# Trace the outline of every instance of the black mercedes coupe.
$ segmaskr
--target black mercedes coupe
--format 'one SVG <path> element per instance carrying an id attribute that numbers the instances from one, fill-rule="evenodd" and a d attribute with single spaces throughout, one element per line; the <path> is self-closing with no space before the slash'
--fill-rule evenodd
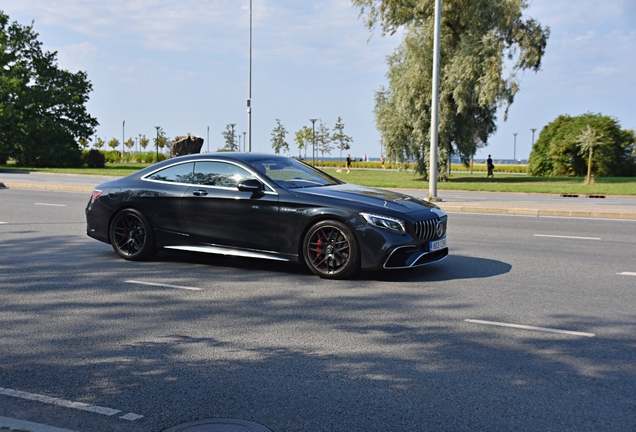
<path id="1" fill-rule="evenodd" d="M 129 260 L 145 260 L 161 249 L 180 250 L 303 263 L 314 273 L 322 278 L 339 279 L 348 277 L 361 270 L 400 269 L 420 266 L 441 260 L 448 255 L 446 240 L 447 216 L 440 208 L 426 201 L 399 193 L 345 183 L 314 167 L 290 157 L 253 153 L 218 153 L 181 156 L 155 164 L 128 176 L 104 182 L 93 191 L 86 209 L 87 233 L 90 237 L 111 244 L 118 255 Z"/>

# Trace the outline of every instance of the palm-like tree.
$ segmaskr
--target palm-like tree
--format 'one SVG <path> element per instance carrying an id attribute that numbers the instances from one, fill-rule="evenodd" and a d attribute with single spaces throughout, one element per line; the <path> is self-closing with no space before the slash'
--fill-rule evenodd
<path id="1" fill-rule="evenodd" d="M 588 159 L 588 169 L 587 173 L 586 184 L 591 184 L 591 174 L 593 151 L 594 147 L 596 147 L 602 144 L 601 137 L 602 139 L 603 135 L 598 133 L 587 124 L 587 129 L 583 129 L 581 134 L 576 137 L 576 141 L 580 148 L 579 154 L 582 155 L 589 154 Z"/>

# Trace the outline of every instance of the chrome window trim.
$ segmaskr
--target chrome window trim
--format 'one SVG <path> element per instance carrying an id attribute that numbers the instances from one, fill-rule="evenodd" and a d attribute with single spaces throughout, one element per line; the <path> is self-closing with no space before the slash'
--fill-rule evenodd
<path id="1" fill-rule="evenodd" d="M 273 187 L 266 181 L 262 178 L 256 170 L 252 170 L 232 161 L 230 161 L 219 159 L 200 159 L 195 160 L 181 161 L 161 167 L 141 177 L 141 181 L 145 181 L 155 183 L 174 185 L 179 185 L 191 187 L 197 187 L 217 189 L 232 191 L 238 191 L 237 188 L 197 184 L 193 183 L 185 183 L 157 180 L 146 178 L 158 172 L 178 165 L 190 163 L 203 162 L 218 162 L 231 164 L 248 172 L 266 186 L 270 190 L 264 190 L 263 193 L 269 195 L 278 195 L 274 187 Z"/>

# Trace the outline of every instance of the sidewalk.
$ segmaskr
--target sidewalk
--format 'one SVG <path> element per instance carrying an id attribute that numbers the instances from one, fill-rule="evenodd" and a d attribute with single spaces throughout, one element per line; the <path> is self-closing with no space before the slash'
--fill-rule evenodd
<path id="1" fill-rule="evenodd" d="M 585 198 L 565 199 L 560 203 L 557 195 L 533 195 L 546 198 L 543 202 L 528 200 L 529 194 L 501 194 L 490 192 L 480 194 L 479 200 L 469 200 L 456 198 L 452 195 L 462 195 L 462 191 L 448 191 L 440 190 L 438 195 L 443 199 L 437 205 L 448 212 L 481 213 L 536 216 L 601 218 L 616 219 L 636 220 L 636 198 L 626 198 L 629 202 L 625 205 L 610 205 L 602 198 Z M 4 176 L 0 172 L 0 188 L 57 191 L 90 193 L 98 184 L 113 177 L 45 174 L 38 175 L 36 180 L 31 176 L 27 176 L 23 179 L 15 176 Z M 404 193 L 422 198 L 428 194 L 422 190 L 399 189 Z M 499 199 L 505 195 L 507 200 Z"/>

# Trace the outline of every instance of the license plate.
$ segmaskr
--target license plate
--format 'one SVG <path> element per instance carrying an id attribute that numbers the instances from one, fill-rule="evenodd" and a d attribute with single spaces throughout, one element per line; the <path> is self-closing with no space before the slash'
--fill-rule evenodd
<path id="1" fill-rule="evenodd" d="M 430 242 L 430 246 L 429 251 L 432 252 L 437 251 L 443 249 L 447 247 L 446 238 L 444 238 L 439 240 Z"/>

